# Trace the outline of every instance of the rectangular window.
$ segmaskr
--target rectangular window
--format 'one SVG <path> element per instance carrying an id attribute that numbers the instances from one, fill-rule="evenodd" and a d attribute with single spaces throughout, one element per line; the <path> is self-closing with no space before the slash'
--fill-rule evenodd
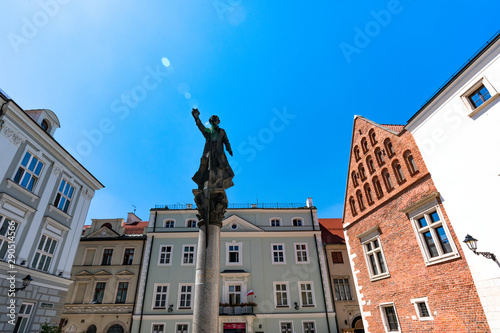
<path id="1" fill-rule="evenodd" d="M 228 285 L 228 289 L 229 303 L 231 305 L 236 305 L 241 304 L 241 285 Z"/>
<path id="2" fill-rule="evenodd" d="M 6 259 L 7 253 L 9 243 L 14 244 L 16 232 L 20 224 L 10 219 L 0 215 L 0 259 Z"/>
<path id="3" fill-rule="evenodd" d="M 153 324 L 152 327 L 152 333 L 165 333 L 165 325 L 163 324 Z"/>
<path id="4" fill-rule="evenodd" d="M 26 152 L 25 156 L 23 158 L 14 178 L 14 182 L 25 188 L 32 192 L 39 179 L 42 169 L 44 165 L 41 161 L 30 152 Z"/>
<path id="5" fill-rule="evenodd" d="M 389 276 L 384 255 L 380 243 L 380 238 L 378 235 L 377 237 L 368 241 L 363 244 L 364 246 L 365 255 L 367 262 L 371 279 L 376 279 L 385 277 Z"/>
<path id="6" fill-rule="evenodd" d="M 174 333 L 188 333 L 188 324 L 177 324 L 176 327 L 176 332 Z"/>
<path id="7" fill-rule="evenodd" d="M 333 280 L 334 287 L 336 299 L 337 300 L 339 301 L 352 300 L 352 297 L 350 289 L 349 282 L 348 278 L 337 278 Z"/>
<path id="8" fill-rule="evenodd" d="M 168 285 L 165 285 L 155 284 L 154 289 L 155 287 L 154 299 L 154 303 L 153 308 L 156 309 L 166 309 L 167 305 L 168 291 Z"/>
<path id="9" fill-rule="evenodd" d="M 226 248 L 227 258 L 226 265 L 240 265 L 241 263 L 241 248 L 242 244 L 240 243 L 226 243 Z"/>
<path id="10" fill-rule="evenodd" d="M 271 244 L 272 248 L 272 261 L 274 264 L 279 263 L 279 264 L 284 263 L 285 263 L 285 257 L 284 244 Z"/>
<path id="11" fill-rule="evenodd" d="M 192 293 L 192 285 L 180 285 L 179 294 L 179 308 L 182 309 L 190 309 L 191 307 Z"/>
<path id="12" fill-rule="evenodd" d="M 88 266 L 93 264 L 94 257 L 96 252 L 96 249 L 86 249 L 84 261 L 83 260 L 83 265 L 84 265 Z"/>
<path id="13" fill-rule="evenodd" d="M 332 254 L 332 259 L 333 263 L 343 263 L 343 259 L 342 252 L 338 251 L 333 251 Z"/>
<path id="14" fill-rule="evenodd" d="M 96 283 L 96 284 L 93 301 L 93 304 L 101 304 L 103 300 L 106 284 L 107 283 L 101 282 Z"/>
<path id="15" fill-rule="evenodd" d="M 292 220 L 293 227 L 294 226 L 303 226 L 303 220 L 299 218 L 296 218 Z"/>
<path id="16" fill-rule="evenodd" d="M 421 321 L 427 321 L 435 319 L 431 316 L 431 312 L 429 309 L 427 296 L 422 298 L 416 299 L 412 299 L 411 302 L 415 307 L 418 319 Z"/>
<path id="17" fill-rule="evenodd" d="M 301 243 L 299 244 L 295 244 L 296 261 L 298 264 L 301 263 L 308 263 L 309 261 L 307 244 L 305 243 Z"/>
<path id="18" fill-rule="evenodd" d="M 69 206 L 70 203 L 72 199 L 72 195 L 74 191 L 74 187 L 67 182 L 63 179 L 58 190 L 58 192 L 55 199 L 54 206 L 58 208 L 60 210 L 66 213 L 67 213 Z"/>
<path id="19" fill-rule="evenodd" d="M 134 256 L 135 249 L 133 248 L 126 248 L 124 254 L 123 265 L 132 265 Z"/>
<path id="20" fill-rule="evenodd" d="M 113 253 L 113 249 L 104 249 L 103 254 L 101 265 L 111 265 L 111 262 Z"/>
<path id="21" fill-rule="evenodd" d="M 312 284 L 311 282 L 299 282 L 300 293 L 301 297 L 301 303 L 303 307 L 310 307 L 314 306 L 314 300 Z"/>
<path id="22" fill-rule="evenodd" d="M 29 320 L 32 313 L 33 312 L 34 304 L 30 303 L 25 303 L 23 302 L 20 308 L 16 322 L 13 332 L 16 333 L 27 333 L 29 332 L 28 327 Z"/>
<path id="23" fill-rule="evenodd" d="M 158 264 L 161 265 L 171 265 L 171 259 L 173 246 L 171 245 L 162 245 L 160 248 L 159 260 Z"/>
<path id="24" fill-rule="evenodd" d="M 488 90 L 484 85 L 481 85 L 480 87 L 471 94 L 469 95 L 469 99 L 474 107 L 474 108 L 478 108 L 480 106 L 489 99 L 491 98 L 491 95 Z"/>
<path id="25" fill-rule="evenodd" d="M 276 307 L 289 307 L 288 296 L 288 284 L 286 283 L 276 283 L 274 284 L 275 292 L 275 301 Z"/>
<path id="26" fill-rule="evenodd" d="M 127 282 L 119 282 L 116 299 L 116 303 L 126 303 L 127 292 L 129 283 Z"/>
<path id="27" fill-rule="evenodd" d="M 392 304 L 384 304 L 380 305 L 380 307 L 382 314 L 382 318 L 387 332 L 400 332 L 399 328 L 399 324 L 394 304 L 390 303 Z"/>
<path id="28" fill-rule="evenodd" d="M 173 220 L 166 220 L 165 223 L 165 228 L 172 228 L 174 227 L 175 221 Z"/>
<path id="29" fill-rule="evenodd" d="M 193 227 L 193 228 L 197 226 L 197 221 L 192 219 L 188 220 L 187 221 L 186 226 L 189 227 Z"/>
<path id="30" fill-rule="evenodd" d="M 32 268 L 43 271 L 47 272 L 49 270 L 50 264 L 54 255 L 55 249 L 57 244 L 57 240 L 53 238 L 46 236 L 44 233 L 41 238 L 34 257 L 32 263 Z"/>
<path id="31" fill-rule="evenodd" d="M 292 333 L 293 331 L 293 327 L 292 322 L 281 322 L 280 325 L 280 333 Z"/>
<path id="32" fill-rule="evenodd" d="M 183 258 L 182 265 L 194 265 L 195 247 L 195 245 L 184 245 L 183 248 Z"/>
<path id="33" fill-rule="evenodd" d="M 315 322 L 303 322 L 303 332 L 306 333 L 316 333 L 315 326 Z"/>
<path id="34" fill-rule="evenodd" d="M 281 225 L 281 220 L 278 218 L 274 218 L 270 220 L 270 225 L 273 227 L 277 227 Z"/>

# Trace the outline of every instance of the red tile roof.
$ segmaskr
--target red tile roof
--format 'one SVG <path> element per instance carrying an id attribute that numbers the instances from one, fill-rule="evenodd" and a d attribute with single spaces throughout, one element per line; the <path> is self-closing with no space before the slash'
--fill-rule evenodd
<path id="1" fill-rule="evenodd" d="M 328 244 L 345 244 L 344 231 L 343 233 L 342 218 L 327 218 L 329 219 L 323 218 L 325 219 L 319 219 L 319 221 L 321 232 L 322 242 Z"/>
<path id="2" fill-rule="evenodd" d="M 385 127 L 393 131 L 398 133 L 402 131 L 404 129 L 404 125 L 385 124 L 381 124 L 381 126 Z"/>
<path id="3" fill-rule="evenodd" d="M 128 235 L 135 234 L 140 235 L 144 234 L 144 228 L 148 226 L 149 222 L 148 221 L 144 221 L 142 222 L 138 222 L 137 224 L 131 225 L 124 225 L 125 229 L 125 234 Z"/>

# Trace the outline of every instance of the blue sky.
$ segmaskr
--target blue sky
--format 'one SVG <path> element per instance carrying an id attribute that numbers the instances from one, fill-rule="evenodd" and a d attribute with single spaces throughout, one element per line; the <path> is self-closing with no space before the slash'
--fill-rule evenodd
<path id="1" fill-rule="evenodd" d="M 234 155 L 229 160 L 236 174 L 233 187 L 227 191 L 229 202 L 237 203 L 272 202 L 304 202 L 312 196 L 320 217 L 341 217 L 353 119 L 356 113 L 380 123 L 404 124 L 434 92 L 499 29 L 500 1 L 360 1 L 314 0 L 306 3 L 238 0 L 158 0 L 143 1 L 51 0 L 29 1 L 6 0 L 1 3 L 3 16 L 0 25 L 0 86 L 24 109 L 49 108 L 57 114 L 62 125 L 55 138 L 106 186 L 94 198 L 87 219 L 123 217 L 136 206 L 138 216 L 147 220 L 150 208 L 158 204 L 193 203 L 192 189 L 197 185 L 190 179 L 198 168 L 204 142 L 190 113 L 192 106 L 198 106 L 203 123 L 213 114 L 218 115 L 233 147 Z"/>

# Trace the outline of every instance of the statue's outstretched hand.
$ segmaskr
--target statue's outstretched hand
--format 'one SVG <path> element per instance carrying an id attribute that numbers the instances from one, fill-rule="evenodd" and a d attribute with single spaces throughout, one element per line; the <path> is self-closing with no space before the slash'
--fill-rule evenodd
<path id="1" fill-rule="evenodd" d="M 228 153 L 231 155 L 229 156 L 233 156 L 233 154 L 232 150 L 228 150 Z"/>
<path id="2" fill-rule="evenodd" d="M 193 108 L 192 111 L 192 115 L 196 118 L 198 118 L 200 114 L 199 110 L 197 108 Z"/>

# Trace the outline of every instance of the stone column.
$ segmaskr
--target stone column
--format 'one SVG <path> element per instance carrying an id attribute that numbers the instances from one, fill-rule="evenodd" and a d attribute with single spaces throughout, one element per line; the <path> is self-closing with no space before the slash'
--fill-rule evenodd
<path id="1" fill-rule="evenodd" d="M 194 299 L 193 326 L 192 333 L 215 333 L 219 332 L 218 328 L 219 322 L 219 287 L 220 265 L 220 231 L 223 219 L 228 203 L 224 189 L 202 190 L 193 190 L 198 211 L 199 227 L 199 235 L 197 252 Z"/>

